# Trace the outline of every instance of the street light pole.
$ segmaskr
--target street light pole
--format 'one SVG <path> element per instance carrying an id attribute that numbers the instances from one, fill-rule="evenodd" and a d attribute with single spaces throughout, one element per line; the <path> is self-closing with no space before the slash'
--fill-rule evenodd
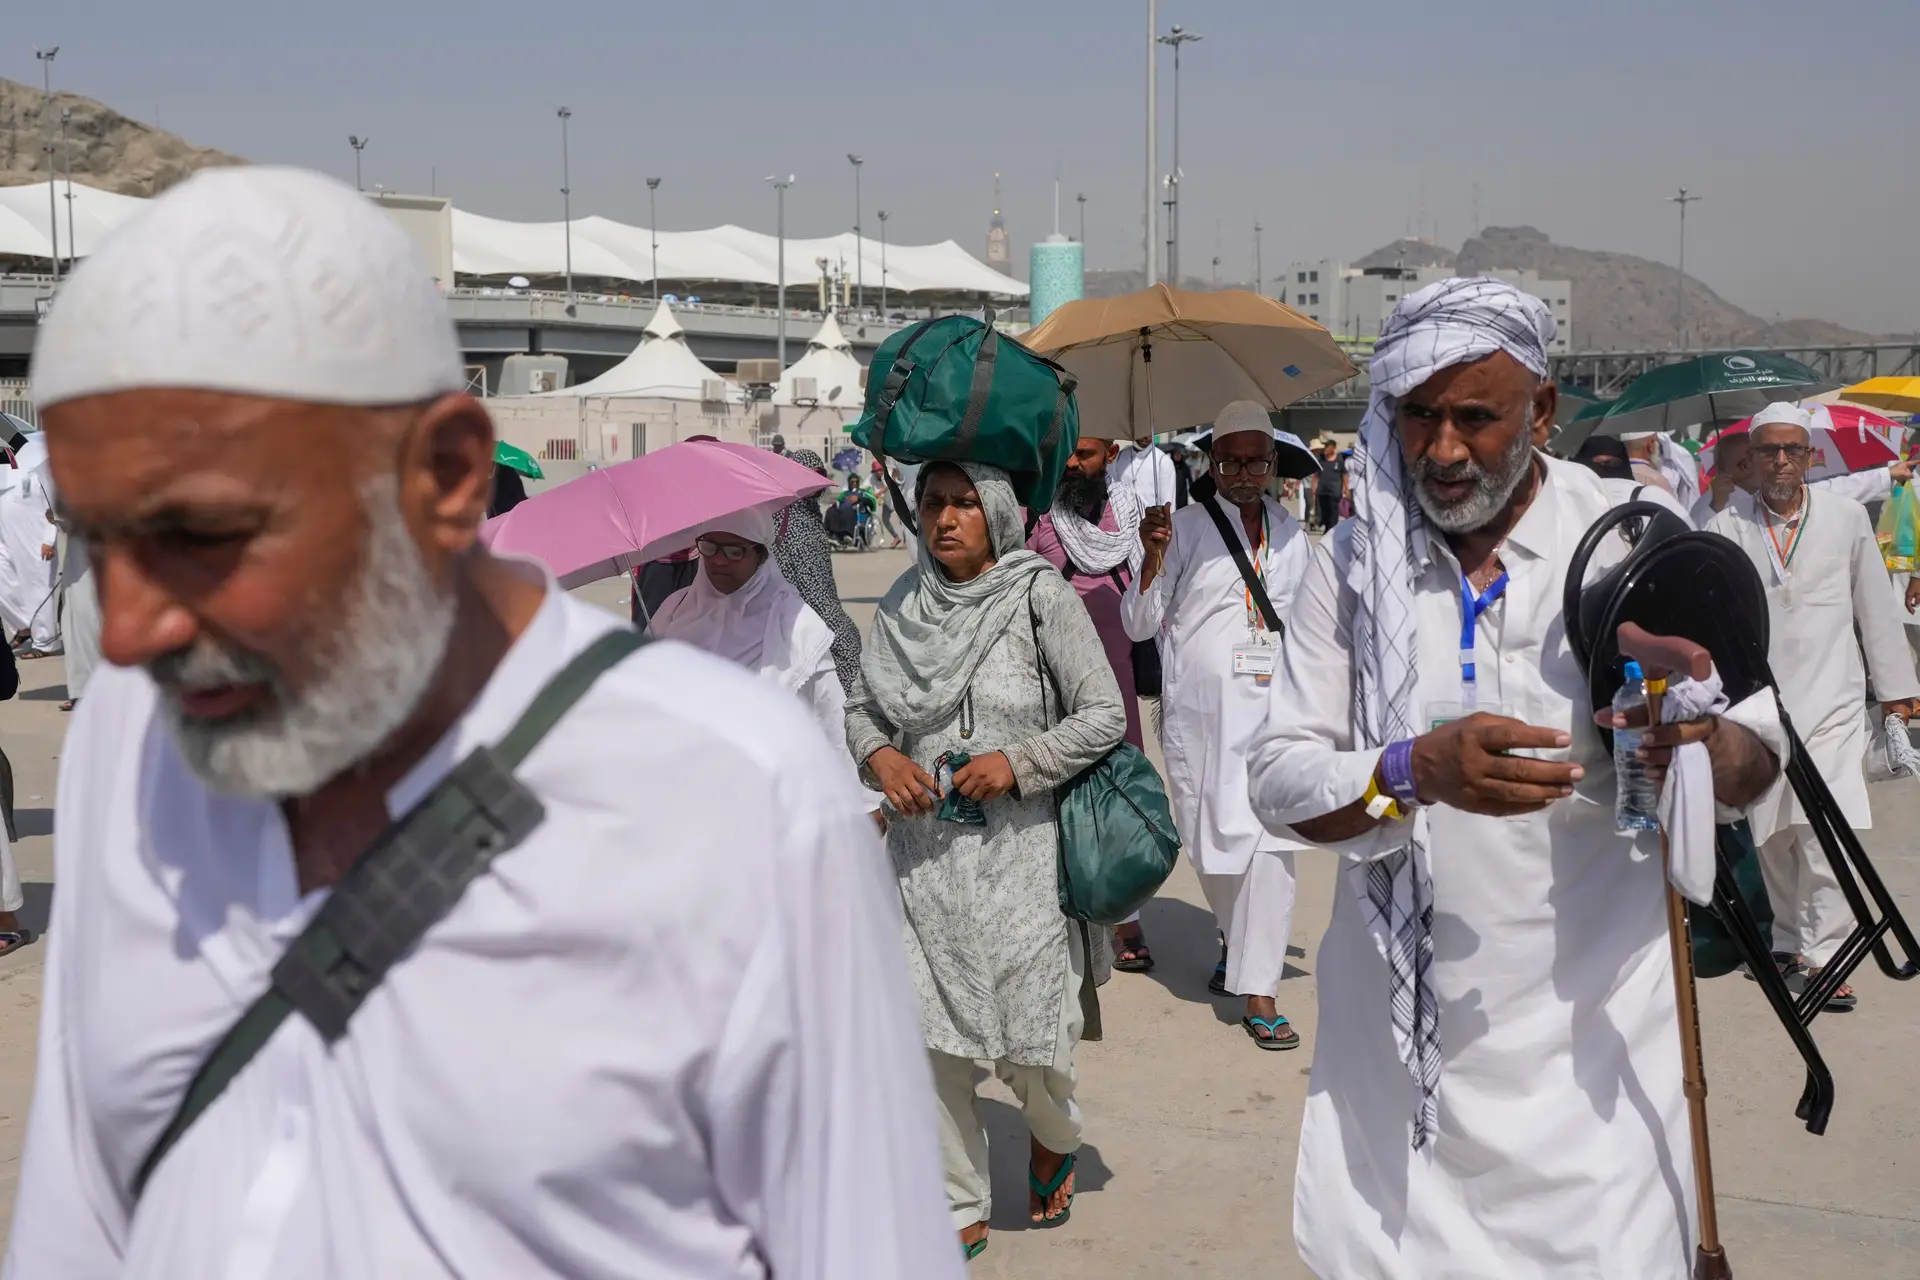
<path id="1" fill-rule="evenodd" d="M 881 282 L 881 319 L 885 321 L 887 313 L 887 289 L 888 285 L 886 259 L 886 224 L 889 215 L 887 211 L 881 210 L 876 213 L 880 224 Z"/>
<path id="2" fill-rule="evenodd" d="M 71 115 L 71 108 L 63 108 L 61 115 L 61 135 L 64 158 L 66 181 L 66 199 L 68 211 L 68 253 L 70 264 L 77 256 L 77 240 L 74 228 L 74 198 L 73 190 L 70 140 L 68 131 Z"/>
<path id="3" fill-rule="evenodd" d="M 1174 57 L 1174 81 L 1173 160 L 1169 189 L 1168 274 L 1174 287 L 1179 287 L 1180 278 L 1178 265 L 1179 247 L 1179 187 L 1181 179 L 1180 154 L 1180 51 L 1183 44 L 1200 40 L 1203 36 L 1187 31 L 1176 23 L 1168 36 L 1158 37 L 1159 42 L 1171 46 Z"/>
<path id="4" fill-rule="evenodd" d="M 355 166 L 356 190 L 365 191 L 362 179 L 362 154 L 371 137 L 349 135 L 349 143 L 355 153 Z"/>
<path id="5" fill-rule="evenodd" d="M 1148 29 L 1146 94 L 1145 189 L 1145 284 L 1150 287 L 1158 280 L 1157 209 L 1158 191 L 1156 78 L 1157 72 L 1157 24 L 1155 0 L 1148 0 Z"/>
<path id="6" fill-rule="evenodd" d="M 51 68 L 60 46 L 54 46 L 45 50 L 35 49 L 35 57 L 42 63 L 44 92 L 41 113 L 46 135 L 43 147 L 47 157 L 49 196 L 49 233 L 51 244 L 52 273 L 56 284 L 60 277 L 60 262 L 55 192 L 55 161 L 52 137 L 51 97 Z"/>
<path id="7" fill-rule="evenodd" d="M 856 308 L 864 312 L 864 270 L 861 219 L 860 178 L 864 158 L 849 152 L 847 157 L 853 167 L 855 183 L 856 213 L 853 229 L 856 237 Z"/>
<path id="8" fill-rule="evenodd" d="M 649 190 L 649 224 L 652 258 L 651 271 L 653 291 L 653 300 L 657 302 L 660 296 L 658 268 L 657 214 L 656 195 L 662 179 L 658 176 L 646 178 L 646 184 Z"/>
<path id="9" fill-rule="evenodd" d="M 571 303 L 574 290 L 571 266 L 570 166 L 569 139 L 569 123 L 572 113 L 568 107 L 562 106 L 556 111 L 561 124 L 563 151 L 563 216 L 565 251 L 566 292 Z"/>
<path id="10" fill-rule="evenodd" d="M 1686 213 L 1687 205 L 1703 198 L 1697 195 L 1690 195 L 1685 187 L 1681 187 L 1676 197 L 1668 197 L 1669 202 L 1678 203 L 1680 214 L 1678 272 L 1677 290 L 1678 294 L 1676 333 L 1676 351 L 1684 351 L 1686 347 L 1684 320 L 1685 314 L 1685 292 L 1686 278 L 1685 273 Z"/>
<path id="11" fill-rule="evenodd" d="M 794 175 L 790 174 L 783 179 L 770 175 L 766 180 L 773 185 L 777 193 L 777 307 L 778 311 L 777 344 L 777 356 L 782 372 L 786 367 L 786 342 L 787 334 L 785 297 L 786 293 L 786 282 L 784 265 L 784 199 L 786 191 L 795 181 Z"/>
<path id="12" fill-rule="evenodd" d="M 1262 226 L 1256 216 L 1253 227 L 1254 235 L 1255 278 L 1255 292 L 1265 297 L 1264 288 L 1264 279 L 1262 259 Z"/>
<path id="13" fill-rule="evenodd" d="M 1079 208 L 1079 240 L 1084 245 L 1086 241 L 1086 234 L 1085 223 L 1087 196 L 1083 193 L 1078 193 L 1076 197 Z"/>

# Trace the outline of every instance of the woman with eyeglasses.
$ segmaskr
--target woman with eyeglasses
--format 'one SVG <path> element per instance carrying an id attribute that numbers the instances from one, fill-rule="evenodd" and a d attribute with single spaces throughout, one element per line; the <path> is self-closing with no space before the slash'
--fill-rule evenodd
<path id="1" fill-rule="evenodd" d="M 1252 812 L 1246 754 L 1265 719 L 1269 687 L 1278 661 L 1280 634 L 1265 614 L 1269 604 L 1283 626 L 1311 558 L 1307 532 L 1267 491 L 1277 462 L 1274 429 L 1264 405 L 1238 400 L 1222 410 L 1214 425 L 1210 473 L 1217 489 L 1176 513 L 1150 508 L 1141 524 L 1144 563 L 1121 601 L 1126 633 L 1136 641 L 1158 637 L 1163 670 L 1161 739 L 1173 812 L 1222 936 L 1222 952 L 1208 985 L 1213 994 L 1246 998 L 1241 1027 L 1261 1050 L 1288 1050 L 1301 1043 L 1275 1003 L 1285 963 L 1295 895 L 1293 857 L 1301 842 L 1266 830 Z"/>
<path id="2" fill-rule="evenodd" d="M 679 640 L 754 671 L 798 696 L 816 714 L 831 744 L 845 744 L 845 693 L 838 676 L 833 655 L 834 633 L 787 580 L 768 550 L 776 537 L 775 518 L 756 509 L 724 518 L 693 544 L 699 570 L 692 583 L 666 598 L 646 629 L 654 638 Z M 870 793 L 869 809 L 878 817 L 879 795 Z"/>

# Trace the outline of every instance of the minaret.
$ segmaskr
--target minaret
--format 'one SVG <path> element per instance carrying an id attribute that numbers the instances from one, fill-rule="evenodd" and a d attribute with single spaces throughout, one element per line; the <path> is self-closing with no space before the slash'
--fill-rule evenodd
<path id="1" fill-rule="evenodd" d="M 994 176 L 993 208 L 986 245 L 985 261 L 987 266 L 1010 277 L 1012 272 L 1008 237 L 1001 209 L 1001 176 L 997 171 Z"/>

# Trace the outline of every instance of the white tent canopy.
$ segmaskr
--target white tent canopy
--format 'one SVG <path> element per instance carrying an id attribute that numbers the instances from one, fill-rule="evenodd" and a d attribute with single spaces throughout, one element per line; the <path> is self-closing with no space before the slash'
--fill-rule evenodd
<path id="1" fill-rule="evenodd" d="M 739 401 L 739 391 L 691 353 L 684 332 L 665 303 L 661 303 L 645 329 L 637 347 L 618 364 L 588 382 L 542 394 L 548 397 L 638 398 L 722 402 Z M 713 383 L 720 383 L 724 393 L 717 397 L 706 394 Z"/>
<path id="2" fill-rule="evenodd" d="M 560 222 L 511 222 L 453 209 L 451 215 L 455 274 L 473 277 L 558 277 L 567 270 L 567 225 Z M 730 224 L 704 230 L 658 233 L 658 277 L 662 280 L 776 287 L 781 247 L 776 237 Z M 950 240 L 930 245 L 887 245 L 885 253 L 885 288 L 892 293 L 982 294 L 1006 298 L 1027 297 L 1028 286 L 991 269 Z M 654 232 L 596 216 L 572 221 L 571 261 L 573 276 L 651 284 L 655 277 Z M 882 285 L 881 242 L 849 232 L 823 239 L 788 239 L 784 245 L 787 288 L 813 288 L 819 279 L 818 259 L 824 258 L 877 295 Z M 46 183 L 0 188 L 0 257 L 49 258 L 53 250 Z M 142 198 L 113 194 L 76 181 L 72 184 L 74 233 L 79 257 L 91 252 L 102 236 L 146 203 Z M 68 242 L 67 183 L 54 183 L 60 258 L 76 256 Z"/>
<path id="3" fill-rule="evenodd" d="M 863 409 L 862 364 L 853 356 L 851 346 L 835 318 L 829 315 L 808 344 L 806 353 L 785 372 L 773 394 L 773 403 L 780 405 L 796 404 L 796 383 L 803 379 L 813 380 L 810 395 L 799 399 L 819 406 L 847 410 L 857 414 Z"/>

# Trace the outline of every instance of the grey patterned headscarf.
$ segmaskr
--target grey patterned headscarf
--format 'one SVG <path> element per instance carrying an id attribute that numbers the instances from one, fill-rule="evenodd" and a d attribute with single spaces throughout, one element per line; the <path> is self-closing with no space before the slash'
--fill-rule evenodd
<path id="1" fill-rule="evenodd" d="M 1031 576 L 1053 567 L 1035 552 L 1026 550 L 1022 512 L 1008 475 L 1001 469 L 978 462 L 952 463 L 967 475 L 979 494 L 996 561 L 992 567 L 969 582 L 955 583 L 930 553 L 899 578 L 880 603 L 861 665 L 870 694 L 889 723 L 902 730 L 924 732 L 948 723 L 958 711 L 978 667 L 992 644 L 1025 610 Z M 919 477 L 921 489 L 939 464 L 930 464 Z"/>
<path id="2" fill-rule="evenodd" d="M 1415 699 L 1418 684 L 1414 582 L 1429 560 L 1424 518 L 1404 472 L 1395 421 L 1399 399 L 1444 369 L 1504 351 L 1536 374 L 1544 377 L 1556 322 L 1543 302 L 1494 277 L 1446 279 L 1403 297 L 1383 328 L 1370 363 L 1371 397 L 1348 469 L 1354 512 L 1345 529 L 1349 552 L 1344 582 L 1354 599 L 1353 745 L 1356 750 L 1379 748 L 1418 733 Z M 1390 1006 L 1396 1048 L 1421 1096 L 1413 1126 L 1413 1146 L 1425 1146 L 1437 1127 L 1437 1092 L 1442 1056 L 1431 975 L 1433 894 L 1426 813 L 1414 811 L 1405 846 L 1351 869 L 1372 936 L 1389 968 Z"/>

